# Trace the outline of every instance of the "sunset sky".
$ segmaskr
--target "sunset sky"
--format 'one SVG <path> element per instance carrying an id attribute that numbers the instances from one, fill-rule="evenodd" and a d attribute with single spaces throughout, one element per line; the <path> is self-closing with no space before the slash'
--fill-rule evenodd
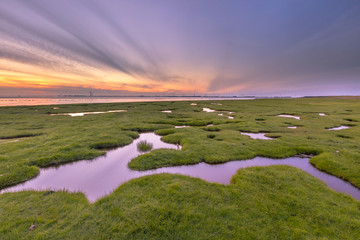
<path id="1" fill-rule="evenodd" d="M 89 94 L 90 90 L 96 95 L 191 95 L 195 94 L 277 96 L 332 95 L 360 95 L 360 0 L 354 0 L 253 0 L 249 1 L 213 0 L 132 0 L 128 1 L 112 0 L 61 0 L 57 1 L 41 0 L 0 0 L 0 96 L 44 96 L 70 94 Z"/>

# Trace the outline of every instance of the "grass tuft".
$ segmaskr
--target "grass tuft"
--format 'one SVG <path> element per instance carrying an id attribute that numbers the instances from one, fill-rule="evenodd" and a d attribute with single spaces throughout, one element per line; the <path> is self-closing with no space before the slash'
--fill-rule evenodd
<path id="1" fill-rule="evenodd" d="M 138 150 L 142 152 L 146 152 L 151 150 L 153 146 L 153 144 L 152 143 L 148 143 L 145 139 L 144 141 L 140 141 L 137 145 Z"/>

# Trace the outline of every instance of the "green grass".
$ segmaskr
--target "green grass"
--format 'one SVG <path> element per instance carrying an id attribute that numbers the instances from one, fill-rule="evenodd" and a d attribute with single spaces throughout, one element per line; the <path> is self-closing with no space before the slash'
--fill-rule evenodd
<path id="1" fill-rule="evenodd" d="M 51 166 L 84 159 L 92 159 L 106 153 L 106 149 L 130 144 L 142 132 L 156 131 L 165 142 L 182 144 L 182 150 L 158 149 L 135 158 L 128 164 L 131 169 L 144 170 L 168 166 L 195 164 L 200 162 L 215 163 L 252 158 L 256 156 L 279 158 L 289 157 L 298 154 L 314 154 L 311 163 L 319 169 L 347 180 L 360 188 L 360 154 L 359 150 L 360 134 L 360 98 L 303 98 L 299 99 L 263 99 L 248 101 L 217 101 L 223 105 L 213 105 L 211 101 L 196 101 L 197 105 L 192 107 L 189 102 L 122 103 L 10 107 L 0 107 L 0 190 L 37 176 L 40 167 Z M 224 186 L 182 176 L 164 174 L 136 179 L 119 187 L 114 193 L 93 204 L 89 204 L 82 194 L 57 192 L 45 195 L 45 192 L 25 192 L 0 195 L 0 239 L 109 239 L 113 238 L 134 239 L 148 238 L 159 239 L 350 239 L 359 239 L 359 203 L 351 198 L 332 192 L 326 186 L 304 172 L 290 167 L 273 166 L 264 168 L 253 168 L 241 170 L 233 179 L 233 185 Z M 128 111 L 75 117 L 61 115 L 53 116 L 48 114 L 76 112 L 106 111 L 120 109 Z M 264 132 L 275 140 L 255 140 L 241 134 L 241 132 Z M 330 131 L 325 129 L 342 125 L 352 125 L 348 130 Z M 202 111 L 203 106 L 223 112 L 224 116 L 217 116 L 219 112 L 207 113 Z M 277 117 L 280 113 L 300 116 L 301 120 Z M 31 224 L 37 224 L 36 230 L 28 231 Z M 233 112 L 234 119 L 227 119 L 228 112 Z M 171 109 L 173 113 L 161 113 L 165 109 Z M 173 128 L 180 125 L 191 126 L 186 128 Z M 299 126 L 288 130 L 287 126 Z M 317 114 L 326 113 L 326 117 Z"/>
<path id="2" fill-rule="evenodd" d="M 153 144 L 151 143 L 149 143 L 145 140 L 141 141 L 137 144 L 137 149 L 142 152 L 146 152 L 151 150 L 153 146 Z"/>
<path id="3" fill-rule="evenodd" d="M 360 239 L 360 203 L 348 197 L 329 190 L 323 183 L 298 169 L 287 166 L 272 166 L 242 169 L 234 176 L 230 185 L 212 184 L 201 180 L 179 175 L 162 174 L 135 179 L 121 186 L 112 194 L 90 205 L 82 194 L 72 194 L 64 192 L 33 192 L 7 193 L 0 197 L 0 236 L 4 239 L 352 239 Z M 33 224 L 37 226 L 31 232 L 29 228 Z"/>

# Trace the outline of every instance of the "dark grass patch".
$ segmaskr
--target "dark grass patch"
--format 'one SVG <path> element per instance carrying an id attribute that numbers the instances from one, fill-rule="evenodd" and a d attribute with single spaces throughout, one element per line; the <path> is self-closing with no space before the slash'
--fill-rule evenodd
<path id="1" fill-rule="evenodd" d="M 337 134 L 336 136 L 341 138 L 352 139 L 353 137 L 341 134 Z"/>
<path id="2" fill-rule="evenodd" d="M 351 127 L 357 126 L 357 124 L 353 124 L 347 123 L 342 125 L 346 126 Z"/>
<path id="3" fill-rule="evenodd" d="M 208 138 L 212 139 L 216 137 L 216 135 L 214 134 L 208 134 L 207 137 Z"/>
<path id="4" fill-rule="evenodd" d="M 304 147 L 297 147 L 295 148 L 296 154 L 302 154 L 315 156 L 320 154 L 323 153 L 323 150 L 314 148 Z"/>
<path id="5" fill-rule="evenodd" d="M 19 134 L 8 136 L 0 136 L 0 139 L 9 139 L 22 138 L 33 137 L 43 135 L 43 133 L 28 133 L 24 134 Z"/>
<path id="6" fill-rule="evenodd" d="M 280 135 L 276 133 L 268 133 L 267 132 L 266 137 L 274 138 L 273 139 L 281 138 L 281 135 Z M 264 133 L 266 132 L 262 131 L 260 131 Z"/>
<path id="7" fill-rule="evenodd" d="M 344 120 L 346 121 L 353 122 L 358 122 L 358 120 L 349 118 L 345 118 Z"/>

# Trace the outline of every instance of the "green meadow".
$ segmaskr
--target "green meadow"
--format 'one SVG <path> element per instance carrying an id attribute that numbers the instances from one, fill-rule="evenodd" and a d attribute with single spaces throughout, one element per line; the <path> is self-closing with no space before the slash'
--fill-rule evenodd
<path id="1" fill-rule="evenodd" d="M 234 160 L 250 159 L 259 156 L 274 158 L 284 158 L 301 154 L 312 155 L 311 164 L 321 170 L 343 179 L 360 188 L 360 98 L 317 98 L 156 102 L 35 106 L 0 107 L 0 190 L 38 176 L 40 168 L 57 165 L 84 159 L 92 159 L 106 153 L 106 149 L 123 146 L 131 143 L 140 133 L 153 131 L 162 137 L 162 141 L 182 145 L 181 151 L 166 149 L 153 150 L 134 159 L 129 164 L 129 168 L 140 171 L 167 166 L 189 165 L 203 162 L 216 164 Z M 233 177 L 230 185 L 217 184 L 181 175 L 162 174 L 135 179 L 120 186 L 111 194 L 91 204 L 82 193 L 30 191 L 0 194 L 0 239 L 360 239 L 360 202 L 348 196 L 331 190 L 321 181 L 301 170 L 287 166 L 241 168 Z M 254 140 L 240 132 L 263 133 L 274 140 Z M 125 112 L 113 112 L 72 117 L 62 113 L 111 111 L 126 110 Z M 326 129 L 340 126 L 350 126 L 347 130 L 331 131 Z M 300 120 L 292 118 L 279 117 L 280 114 L 299 116 Z M 202 108 L 211 108 L 216 112 L 204 112 Z M 148 150 L 149 146 L 143 143 L 142 149 Z M 37 226 L 32 230 L 28 230 L 31 225 Z M 296 125 L 296 129 L 287 128 Z M 189 127 L 175 128 L 184 125 Z"/>

